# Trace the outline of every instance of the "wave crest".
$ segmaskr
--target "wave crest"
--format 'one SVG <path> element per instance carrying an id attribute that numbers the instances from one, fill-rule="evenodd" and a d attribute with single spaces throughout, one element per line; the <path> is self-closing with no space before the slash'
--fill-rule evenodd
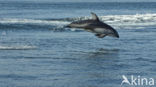
<path id="1" fill-rule="evenodd" d="M 24 28 L 37 29 L 35 28 L 39 29 L 42 28 L 46 29 L 47 27 L 47 29 L 52 28 L 50 29 L 55 31 L 55 30 L 59 31 L 60 29 L 62 32 L 62 27 L 65 31 L 64 26 L 74 21 L 89 19 L 92 18 L 87 16 L 85 17 L 70 18 L 54 19 L 41 19 L 43 20 L 39 19 L 12 19 L 6 18 L 0 19 L 0 25 L 2 29 L 9 28 L 14 28 L 19 29 L 23 28 L 26 29 Z M 99 16 L 100 19 L 104 22 L 118 29 L 120 29 L 125 28 L 123 29 L 136 27 L 138 28 L 142 28 L 146 26 L 155 26 L 156 24 L 156 14 L 136 14 L 134 15 L 113 15 Z"/>
<path id="2" fill-rule="evenodd" d="M 26 45 L 22 46 L 0 46 L 0 50 L 30 50 L 38 48 L 35 46 L 31 46 Z"/>

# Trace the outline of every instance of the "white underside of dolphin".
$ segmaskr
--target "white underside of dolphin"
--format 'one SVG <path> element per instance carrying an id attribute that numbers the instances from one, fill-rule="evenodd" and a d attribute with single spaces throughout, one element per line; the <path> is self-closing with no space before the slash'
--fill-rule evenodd
<path id="1" fill-rule="evenodd" d="M 81 28 L 85 30 L 90 32 L 95 33 L 96 36 L 100 38 L 102 38 L 106 36 L 110 36 L 114 37 L 119 38 L 119 35 L 117 31 L 109 25 L 105 23 L 104 23 L 101 21 L 99 19 L 95 13 L 91 13 L 92 15 L 92 19 L 84 20 L 77 21 L 70 23 L 72 24 L 67 25 L 68 28 Z"/>

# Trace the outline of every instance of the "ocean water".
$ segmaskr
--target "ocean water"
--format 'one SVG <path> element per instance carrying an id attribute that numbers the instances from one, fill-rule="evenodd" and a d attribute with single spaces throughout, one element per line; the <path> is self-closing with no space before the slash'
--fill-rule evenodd
<path id="1" fill-rule="evenodd" d="M 0 1 L 0 87 L 119 87 L 123 79 L 122 75 L 129 77 L 132 75 L 156 79 L 156 10 L 156 2 L 110 2 L 50 2 L 19 1 Z M 103 22 L 107 23 L 113 27 L 119 32 L 120 38 L 118 39 L 107 37 L 101 39 L 94 36 L 94 34 L 84 31 L 80 29 L 76 29 L 64 28 L 64 26 L 74 21 L 87 19 L 91 18 L 90 12 L 95 12 Z M 123 86 L 129 87 L 133 87 L 125 83 Z M 149 87 L 149 85 L 144 85 L 144 87 Z"/>

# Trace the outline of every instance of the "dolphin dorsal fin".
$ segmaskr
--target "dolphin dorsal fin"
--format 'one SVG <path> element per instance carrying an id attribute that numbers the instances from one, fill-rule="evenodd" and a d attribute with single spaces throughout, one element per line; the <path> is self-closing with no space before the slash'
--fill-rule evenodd
<path id="1" fill-rule="evenodd" d="M 92 18 L 94 20 L 98 20 L 99 22 L 99 19 L 97 15 L 95 13 L 91 12 Z"/>

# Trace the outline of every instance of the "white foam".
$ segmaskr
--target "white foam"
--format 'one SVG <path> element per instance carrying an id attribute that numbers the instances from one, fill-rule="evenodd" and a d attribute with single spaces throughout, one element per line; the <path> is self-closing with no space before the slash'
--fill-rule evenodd
<path id="1" fill-rule="evenodd" d="M 0 50 L 27 50 L 36 49 L 38 47 L 34 46 L 29 46 L 26 45 L 22 46 L 0 46 Z"/>
<path id="2" fill-rule="evenodd" d="M 114 28 L 118 28 L 118 29 L 122 28 L 123 30 L 123 28 L 132 29 L 133 27 L 138 28 L 138 29 L 143 28 L 147 26 L 156 26 L 156 14 L 136 14 L 134 15 L 113 15 L 99 16 L 102 21 L 114 27 Z M 16 19 L 2 18 L 4 19 L 0 19 L 0 23 L 3 24 L 30 24 L 46 25 L 53 25 L 57 27 L 55 28 L 60 28 L 61 26 L 61 28 L 65 25 L 66 25 L 72 22 L 68 22 L 70 21 L 63 19 L 65 20 L 42 20 L 26 19 Z M 83 20 L 91 18 L 90 15 L 88 18 L 88 16 L 86 17 L 81 17 L 75 18 L 71 18 L 71 20 L 75 21 L 79 20 Z"/>
<path id="3" fill-rule="evenodd" d="M 126 28 L 130 28 L 135 27 L 139 29 L 144 27 L 142 26 L 151 26 L 156 25 L 156 14 L 137 14 L 135 15 L 113 15 L 105 16 L 101 16 L 102 21 L 103 21 L 115 27 L 121 28 L 119 27 L 121 27 L 124 28 L 122 27 Z"/>
<path id="4" fill-rule="evenodd" d="M 102 20 L 107 21 L 117 21 L 130 22 L 137 22 L 150 21 L 156 21 L 156 19 L 153 18 L 156 18 L 156 14 L 137 14 L 135 15 L 111 15 L 105 16 L 101 16 Z"/>
<path id="5" fill-rule="evenodd" d="M 4 19 L 0 19 L 0 23 L 3 24 L 35 24 L 48 25 L 57 25 L 61 24 L 62 25 L 69 24 L 69 22 L 65 21 L 58 21 L 50 20 L 52 21 L 48 20 L 50 21 L 46 20 L 41 20 L 27 19 L 14 19 L 6 18 L 2 18 Z"/>

